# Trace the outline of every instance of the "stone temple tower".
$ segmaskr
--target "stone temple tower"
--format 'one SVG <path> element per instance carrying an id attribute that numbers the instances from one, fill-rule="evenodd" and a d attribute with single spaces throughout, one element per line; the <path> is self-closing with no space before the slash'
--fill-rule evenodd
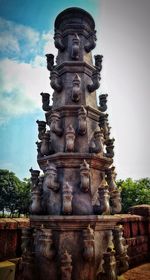
<path id="1" fill-rule="evenodd" d="M 38 126 L 37 159 L 41 171 L 30 169 L 32 186 L 32 197 L 30 221 L 31 227 L 24 230 L 22 238 L 23 262 L 23 279 L 27 280 L 31 279 L 40 280 L 81 280 L 108 279 L 115 280 L 117 276 L 127 269 L 127 263 L 126 248 L 123 244 L 122 232 L 117 224 L 118 220 L 117 215 L 111 215 L 121 212 L 120 193 L 115 183 L 116 172 L 113 165 L 114 147 L 114 140 L 110 135 L 110 127 L 108 122 L 107 105 L 107 94 L 100 95 L 98 106 L 96 100 L 96 91 L 100 86 L 102 63 L 103 55 L 95 55 L 93 64 L 92 51 L 96 45 L 96 34 L 94 20 L 90 14 L 79 8 L 69 8 L 58 15 L 55 21 L 55 29 L 54 42 L 58 52 L 55 65 L 53 54 L 47 54 L 47 67 L 50 73 L 50 84 L 53 89 L 52 106 L 50 104 L 50 94 L 41 92 L 42 102 L 42 107 L 45 112 L 45 120 L 37 122 Z"/>

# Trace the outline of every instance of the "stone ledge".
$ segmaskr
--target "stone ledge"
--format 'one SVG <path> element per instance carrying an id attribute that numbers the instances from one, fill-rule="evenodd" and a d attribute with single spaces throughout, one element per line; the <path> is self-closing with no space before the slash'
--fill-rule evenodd
<path id="1" fill-rule="evenodd" d="M 13 229 L 20 229 L 26 227 L 28 227 L 30 223 L 28 218 L 1 218 L 0 221 L 0 230 Z"/>

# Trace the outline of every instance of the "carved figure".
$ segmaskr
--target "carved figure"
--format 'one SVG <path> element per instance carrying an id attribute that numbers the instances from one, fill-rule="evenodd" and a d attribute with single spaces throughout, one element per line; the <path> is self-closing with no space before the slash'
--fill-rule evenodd
<path id="1" fill-rule="evenodd" d="M 42 96 L 42 105 L 43 103 L 42 107 L 44 111 L 50 111 L 52 108 L 53 107 L 49 105 L 50 101 L 50 94 L 46 93 L 41 92 L 43 93 L 39 94 Z"/>
<path id="2" fill-rule="evenodd" d="M 75 60 L 79 60 L 79 51 L 80 43 L 80 39 L 77 33 L 75 33 L 73 38 L 72 41 L 71 56 L 71 58 Z"/>
<path id="3" fill-rule="evenodd" d="M 62 136 L 63 132 L 63 128 L 62 130 L 61 126 L 60 113 L 58 112 L 53 111 L 50 117 L 50 125 L 49 123 L 50 127 L 50 131 L 54 133 L 58 136 Z"/>
<path id="4" fill-rule="evenodd" d="M 105 112 L 107 109 L 107 100 L 108 94 L 101 94 L 99 97 L 99 107 L 98 107 L 101 112 Z"/>
<path id="5" fill-rule="evenodd" d="M 32 204 L 31 202 L 30 211 L 31 213 L 37 215 L 41 213 L 41 199 L 40 192 L 37 188 L 37 190 L 32 191 L 31 196 Z"/>
<path id="6" fill-rule="evenodd" d="M 50 154 L 49 146 L 50 132 L 51 131 L 47 131 L 43 136 L 43 137 L 40 150 L 42 156 L 46 156 Z"/>
<path id="7" fill-rule="evenodd" d="M 54 55 L 52 54 L 46 54 L 45 57 L 46 55 L 47 63 L 47 69 L 50 71 L 52 71 L 54 67 Z"/>
<path id="8" fill-rule="evenodd" d="M 87 113 L 84 107 L 85 106 L 81 106 L 81 108 L 78 112 L 78 134 L 83 135 L 85 135 L 87 131 L 87 123 L 86 116 L 87 118 Z"/>
<path id="9" fill-rule="evenodd" d="M 110 201 L 111 209 L 111 213 L 114 214 L 120 213 L 122 208 L 121 203 L 121 196 L 120 191 L 116 189 L 117 190 L 112 191 L 110 194 Z"/>
<path id="10" fill-rule="evenodd" d="M 43 188 L 47 188 L 57 192 L 59 189 L 59 184 L 57 180 L 57 169 L 55 164 L 47 162 L 47 166 L 46 171 L 44 175 Z"/>
<path id="11" fill-rule="evenodd" d="M 88 52 L 89 52 L 95 48 L 96 44 L 96 39 L 97 41 L 96 35 L 96 31 L 90 33 L 88 39 L 87 37 L 87 42 L 84 47 L 85 51 Z"/>
<path id="12" fill-rule="evenodd" d="M 110 207 L 109 202 L 110 196 L 109 194 L 107 181 L 105 179 L 105 172 L 103 175 L 103 178 L 101 182 L 100 186 L 98 190 L 99 196 L 99 201 L 100 205 L 99 210 L 100 214 L 106 215 L 110 214 Z"/>
<path id="13" fill-rule="evenodd" d="M 40 229 L 38 235 L 39 239 L 38 237 L 38 242 L 36 250 L 41 256 L 47 258 L 48 260 L 52 260 L 55 255 L 55 252 L 53 248 L 52 234 L 52 230 L 51 229 L 47 229 L 43 227 L 41 228 Z"/>
<path id="14" fill-rule="evenodd" d="M 38 140 L 35 144 L 37 145 L 37 158 L 40 158 L 42 156 L 41 153 L 41 143 L 43 142 L 38 142 Z"/>
<path id="15" fill-rule="evenodd" d="M 114 145 L 113 144 L 115 140 L 113 137 L 112 139 L 108 139 L 105 141 L 106 147 L 106 157 L 113 158 L 114 156 Z"/>
<path id="16" fill-rule="evenodd" d="M 63 52 L 65 49 L 65 47 L 63 43 L 63 38 L 62 34 L 60 30 L 56 30 L 55 33 L 54 38 L 54 42 L 55 46 L 59 51 Z"/>
<path id="17" fill-rule="evenodd" d="M 67 152 L 74 152 L 75 136 L 75 131 L 71 124 L 67 127 L 65 134 L 65 143 L 66 141 L 65 150 Z"/>
<path id="18" fill-rule="evenodd" d="M 99 124 L 100 128 L 104 129 L 103 130 L 104 136 L 105 141 L 109 139 L 110 133 L 110 129 L 111 127 L 109 126 L 108 119 L 108 114 L 101 114 L 99 118 Z"/>
<path id="19" fill-rule="evenodd" d="M 87 86 L 87 88 L 90 93 L 95 91 L 96 90 L 100 87 L 100 74 L 98 70 L 94 70 L 96 71 L 93 71 L 92 77 L 92 81 L 93 83 Z"/>
<path id="20" fill-rule="evenodd" d="M 107 176 L 107 180 L 109 187 L 109 191 L 111 192 L 117 189 L 117 186 L 115 182 L 116 176 L 117 175 L 115 171 L 115 167 L 113 165 L 112 167 L 106 170 Z"/>
<path id="21" fill-rule="evenodd" d="M 95 66 L 99 71 L 99 73 L 102 69 L 102 65 L 103 55 L 94 55 L 95 61 Z"/>
<path id="22" fill-rule="evenodd" d="M 103 263 L 103 268 L 104 272 L 100 273 L 100 279 L 103 280 L 117 280 L 116 265 L 115 252 L 111 250 L 109 250 L 103 254 L 104 264 Z"/>
<path id="23" fill-rule="evenodd" d="M 57 92 L 60 93 L 62 91 L 63 87 L 61 80 L 57 71 L 55 70 L 54 69 L 51 73 L 50 78 L 50 82 L 51 80 L 50 84 L 53 89 Z"/>
<path id="24" fill-rule="evenodd" d="M 67 252 L 67 249 L 65 252 L 61 254 L 61 280 L 70 280 L 73 278 L 71 277 L 72 271 L 72 267 L 71 262 L 72 264 L 72 259 L 71 255 Z"/>
<path id="25" fill-rule="evenodd" d="M 63 191 L 62 189 L 63 195 L 63 201 L 62 210 L 63 214 L 67 214 L 67 215 L 72 213 L 72 197 L 73 199 L 72 192 L 72 186 L 68 184 L 70 183 L 66 182 L 63 186 Z"/>
<path id="26" fill-rule="evenodd" d="M 103 155 L 104 145 L 103 131 L 98 129 L 98 130 L 95 131 L 90 143 L 89 150 L 90 153 L 102 153 Z"/>
<path id="27" fill-rule="evenodd" d="M 83 192 L 88 192 L 90 188 L 90 169 L 89 165 L 86 161 L 85 159 L 83 163 L 83 164 L 80 165 L 80 174 L 81 180 L 80 187 Z"/>
<path id="28" fill-rule="evenodd" d="M 117 269 L 118 273 L 117 274 L 119 275 L 123 273 L 128 270 L 129 266 L 128 263 L 127 246 L 125 244 L 125 239 L 123 238 L 123 234 L 122 225 L 118 225 L 120 226 L 115 226 L 115 228 L 113 230 L 113 237 L 114 247 L 116 254 L 116 258 L 118 262 L 117 265 Z"/>
<path id="29" fill-rule="evenodd" d="M 32 191 L 36 189 L 37 189 L 38 184 L 39 180 L 40 171 L 38 170 L 34 170 L 33 171 L 32 166 L 29 171 L 30 171 L 31 175 L 31 185 Z"/>
<path id="30" fill-rule="evenodd" d="M 72 82 L 73 85 L 72 90 L 71 97 L 74 102 L 78 102 L 80 100 L 81 92 L 80 83 L 81 85 L 81 80 L 78 74 L 76 74 Z"/>
<path id="31" fill-rule="evenodd" d="M 90 223 L 88 227 L 88 228 L 84 230 L 83 231 L 83 257 L 86 261 L 91 262 L 93 259 L 95 254 L 94 241 L 94 233 L 93 229 L 90 227 Z"/>
<path id="32" fill-rule="evenodd" d="M 44 135 L 46 131 L 46 122 L 45 121 L 41 121 L 37 120 L 36 122 L 38 125 L 38 136 L 39 140 L 42 140 Z"/>

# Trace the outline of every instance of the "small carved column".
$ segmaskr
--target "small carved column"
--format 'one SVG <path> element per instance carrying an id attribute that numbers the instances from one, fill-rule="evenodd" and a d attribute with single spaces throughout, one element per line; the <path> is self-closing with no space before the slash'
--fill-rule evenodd
<path id="1" fill-rule="evenodd" d="M 42 107 L 44 111 L 48 111 L 52 109 L 52 106 L 48 105 L 50 104 L 50 94 L 46 93 L 41 92 L 43 93 L 39 94 L 42 96 Z"/>
<path id="2" fill-rule="evenodd" d="M 104 272 L 100 273 L 100 274 L 98 278 L 98 280 L 117 280 L 116 268 L 116 264 L 115 253 L 113 250 L 108 249 L 108 251 L 103 254 L 103 258 L 104 262 L 103 267 Z"/>
<path id="3" fill-rule="evenodd" d="M 86 116 L 87 118 L 87 113 L 84 107 L 82 105 L 81 108 L 78 112 L 78 134 L 83 135 L 85 135 L 87 131 L 87 123 Z"/>
<path id="4" fill-rule="evenodd" d="M 61 280 L 70 280 L 72 279 L 71 275 L 72 273 L 72 259 L 71 255 L 67 252 L 67 249 L 65 252 L 61 254 Z"/>
<path id="5" fill-rule="evenodd" d="M 83 163 L 83 164 L 80 165 L 80 170 L 81 182 L 80 187 L 83 192 L 88 192 L 90 188 L 90 169 L 89 165 L 86 161 L 85 159 Z"/>
<path id="6" fill-rule="evenodd" d="M 78 102 L 80 100 L 81 92 L 80 83 L 81 85 L 81 80 L 78 74 L 77 73 L 74 77 L 73 81 L 72 82 L 72 93 L 71 97 L 74 102 Z"/>
<path id="7" fill-rule="evenodd" d="M 71 58 L 75 60 L 79 60 L 79 51 L 80 43 L 80 39 L 77 33 L 76 32 L 72 40 L 71 56 Z"/>
<path id="8" fill-rule="evenodd" d="M 125 239 L 123 238 L 123 234 L 122 225 L 118 226 L 115 226 L 114 230 L 113 231 L 113 238 L 114 248 L 116 252 L 117 268 L 117 274 L 119 275 L 123 273 L 128 270 L 129 266 L 128 261 L 127 249 L 127 245 L 125 245 Z"/>
<path id="9" fill-rule="evenodd" d="M 50 80 L 51 81 L 50 84 L 53 89 L 57 92 L 60 93 L 62 91 L 63 87 L 62 82 L 57 71 L 55 70 L 54 69 L 51 73 Z"/>
<path id="10" fill-rule="evenodd" d="M 101 112 L 105 112 L 107 109 L 107 100 L 108 94 L 101 94 L 99 97 L 99 107 L 98 107 Z"/>
<path id="11" fill-rule="evenodd" d="M 63 191 L 63 196 L 62 200 L 63 200 L 62 210 L 63 214 L 66 214 L 67 215 L 72 213 L 72 197 L 73 199 L 72 192 L 72 186 L 68 184 L 70 183 L 66 182 L 63 187 L 62 193 Z"/>
<path id="12" fill-rule="evenodd" d="M 104 150 L 104 143 L 103 130 L 97 129 L 94 133 L 94 134 L 90 142 L 89 151 L 91 153 L 99 153 L 103 154 Z"/>
<path id="13" fill-rule="evenodd" d="M 51 114 L 49 119 L 48 120 L 48 124 L 50 127 L 50 131 L 54 133 L 58 136 L 61 137 L 63 133 L 63 130 L 61 126 L 61 117 L 59 112 L 57 112 L 53 111 Z"/>
<path id="14" fill-rule="evenodd" d="M 44 180 L 43 184 L 45 188 L 52 189 L 54 191 L 58 191 L 59 187 L 59 184 L 57 180 L 57 169 L 55 164 L 47 162 L 47 166 L 46 171 L 44 176 Z"/>
<path id="15" fill-rule="evenodd" d="M 38 243 L 36 244 L 37 248 L 36 246 L 36 252 L 41 256 L 49 260 L 52 260 L 55 255 L 55 252 L 53 246 L 52 234 L 52 230 L 51 229 L 47 229 L 43 227 L 41 227 L 38 233 Z"/>
<path id="16" fill-rule="evenodd" d="M 42 140 L 44 135 L 46 131 L 46 122 L 45 121 L 41 121 L 37 120 L 36 122 L 38 125 L 38 136 L 39 140 Z"/>
<path id="17" fill-rule="evenodd" d="M 110 208 L 109 201 L 110 197 L 108 189 L 108 185 L 106 180 L 105 177 L 105 173 L 103 174 L 103 178 L 102 180 L 99 189 L 98 187 L 99 199 L 99 204 L 100 202 L 99 210 L 99 214 L 107 215 L 110 214 Z"/>
<path id="18" fill-rule="evenodd" d="M 65 146 L 65 151 L 68 152 L 74 152 L 75 138 L 75 131 L 71 124 L 67 127 L 65 134 L 65 143 L 66 141 Z"/>

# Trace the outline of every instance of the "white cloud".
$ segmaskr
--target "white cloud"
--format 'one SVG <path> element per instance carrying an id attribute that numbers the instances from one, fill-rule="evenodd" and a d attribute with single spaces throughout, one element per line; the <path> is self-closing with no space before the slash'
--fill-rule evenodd
<path id="1" fill-rule="evenodd" d="M 1 83 L 0 94 L 1 98 L 0 107 L 1 116 L 0 117 L 0 122 L 2 123 L 8 121 L 10 117 L 14 117 L 26 113 L 35 112 L 33 111 L 41 107 L 41 99 L 40 92 L 52 92 L 49 82 L 49 74 L 46 68 L 40 66 L 34 67 L 31 65 L 26 63 L 22 63 L 8 59 L 1 60 L 0 69 Z"/>

